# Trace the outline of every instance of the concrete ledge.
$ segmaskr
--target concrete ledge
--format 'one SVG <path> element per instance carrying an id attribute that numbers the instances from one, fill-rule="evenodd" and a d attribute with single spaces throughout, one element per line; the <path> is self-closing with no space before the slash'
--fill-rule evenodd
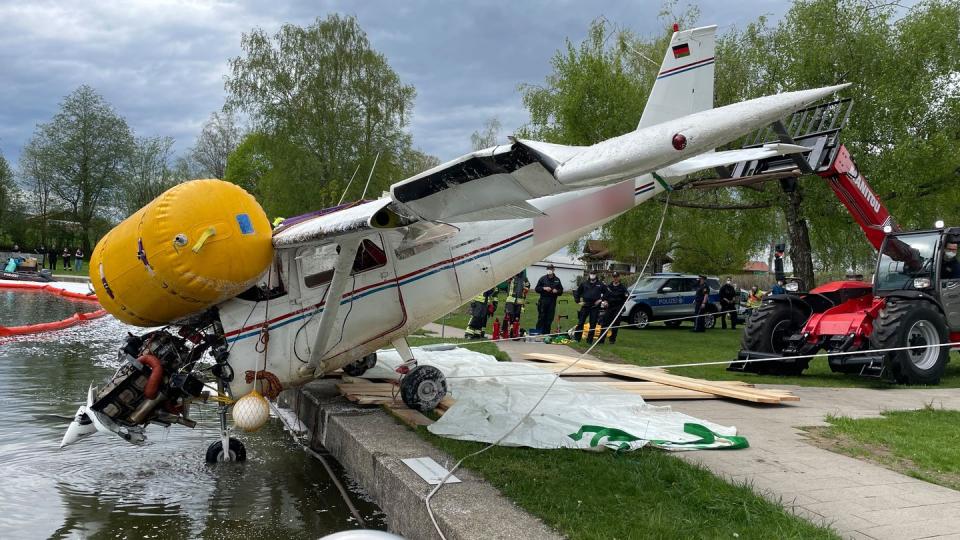
<path id="1" fill-rule="evenodd" d="M 452 457 L 438 450 L 392 418 L 380 408 L 358 408 L 339 396 L 335 386 L 336 381 L 322 380 L 308 384 L 303 389 L 284 392 L 280 399 L 283 404 L 295 411 L 310 431 L 311 446 L 325 448 L 374 499 L 387 516 L 388 527 L 391 531 L 412 539 L 439 539 L 427 513 L 425 500 L 432 487 L 400 461 L 406 458 L 429 456 L 442 465 L 452 467 L 455 461 Z M 556 539 L 561 537 L 542 522 L 522 510 L 474 473 L 461 469 L 455 473 L 462 483 L 444 486 L 430 502 L 438 523 L 449 540 L 500 538 L 505 539 Z"/>

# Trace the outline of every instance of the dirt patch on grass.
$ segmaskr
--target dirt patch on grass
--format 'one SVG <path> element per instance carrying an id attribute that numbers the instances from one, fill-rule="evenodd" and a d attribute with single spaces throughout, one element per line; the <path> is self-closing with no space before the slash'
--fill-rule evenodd
<path id="1" fill-rule="evenodd" d="M 875 463 L 886 468 L 905 475 L 960 491 L 960 474 L 950 473 L 933 470 L 919 466 L 910 459 L 895 455 L 890 449 L 883 445 L 866 443 L 857 440 L 849 435 L 833 430 L 829 427 L 804 427 L 804 431 L 808 434 L 808 441 L 813 445 L 826 450 Z"/>

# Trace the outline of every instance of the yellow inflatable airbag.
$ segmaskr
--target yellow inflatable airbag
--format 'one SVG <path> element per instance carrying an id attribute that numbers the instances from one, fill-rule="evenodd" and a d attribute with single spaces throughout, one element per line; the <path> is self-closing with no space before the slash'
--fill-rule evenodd
<path id="1" fill-rule="evenodd" d="M 267 216 L 253 197 L 237 185 L 215 179 L 192 180 L 171 188 L 119 224 L 100 240 L 93 252 L 90 264 L 90 277 L 102 307 L 121 321 L 138 326 L 159 326 L 184 318 L 239 294 L 253 285 L 269 266 L 273 258 L 272 231 Z"/>

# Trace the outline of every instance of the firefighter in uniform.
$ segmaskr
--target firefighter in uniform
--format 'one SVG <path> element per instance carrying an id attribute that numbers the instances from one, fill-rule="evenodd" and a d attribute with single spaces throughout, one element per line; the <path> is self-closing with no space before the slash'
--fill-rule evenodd
<path id="1" fill-rule="evenodd" d="M 509 338 L 516 337 L 519 333 L 518 321 L 519 321 L 525 304 L 527 292 L 529 291 L 530 284 L 526 277 L 526 271 L 524 270 L 519 273 L 509 280 L 505 308 L 505 313 L 503 327 Z M 516 326 L 517 330 L 513 330 Z"/>
<path id="2" fill-rule="evenodd" d="M 465 330 L 465 337 L 469 339 L 480 339 L 484 337 L 484 332 L 488 318 L 491 313 L 491 301 L 495 307 L 498 291 L 496 287 L 476 295 L 473 299 L 470 306 L 471 312 L 471 317 Z"/>
<path id="3" fill-rule="evenodd" d="M 605 287 L 603 283 L 598 279 L 595 271 L 591 271 L 587 280 L 583 281 L 573 293 L 574 299 L 581 307 L 578 313 L 578 323 L 575 329 L 575 340 L 580 342 L 583 328 L 585 322 L 589 317 L 590 330 L 587 336 L 587 342 L 592 343 L 593 330 L 596 326 L 598 322 L 599 313 Z"/>
<path id="4" fill-rule="evenodd" d="M 551 263 L 546 267 L 547 273 L 539 279 L 534 290 L 540 295 L 537 305 L 538 313 L 537 328 L 542 335 L 550 334 L 555 314 L 557 299 L 563 292 L 563 286 L 561 281 L 554 273 L 555 267 Z"/>
<path id="5" fill-rule="evenodd" d="M 603 344 L 608 334 L 611 345 L 615 343 L 618 336 L 619 316 L 628 296 L 628 291 L 625 286 L 621 283 L 619 272 L 614 271 L 612 275 L 612 279 L 610 284 L 606 285 L 604 293 L 605 315 L 603 324 L 607 329 L 605 334 L 601 334 L 600 343 Z"/>

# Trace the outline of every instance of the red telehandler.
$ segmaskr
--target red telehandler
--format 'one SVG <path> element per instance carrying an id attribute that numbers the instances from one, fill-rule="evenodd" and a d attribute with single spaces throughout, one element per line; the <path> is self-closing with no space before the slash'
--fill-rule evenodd
<path id="1" fill-rule="evenodd" d="M 960 241 L 960 228 L 944 228 L 941 221 L 932 230 L 902 231 L 861 174 L 846 148 L 839 141 L 839 133 L 849 118 L 852 102 L 847 99 L 805 109 L 757 134 L 752 144 L 762 144 L 770 138 L 811 148 L 802 154 L 737 164 L 730 175 L 735 186 L 778 178 L 786 191 L 792 189 L 800 174 L 815 174 L 825 179 L 879 253 L 872 284 L 856 280 L 829 282 L 809 291 L 769 296 L 747 319 L 738 361 L 787 357 L 779 360 L 731 363 L 729 370 L 768 374 L 799 375 L 808 367 L 812 354 L 825 354 L 832 371 L 884 378 L 896 383 L 937 385 L 949 360 L 950 345 L 960 339 L 960 263 L 944 255 L 944 245 Z"/>

